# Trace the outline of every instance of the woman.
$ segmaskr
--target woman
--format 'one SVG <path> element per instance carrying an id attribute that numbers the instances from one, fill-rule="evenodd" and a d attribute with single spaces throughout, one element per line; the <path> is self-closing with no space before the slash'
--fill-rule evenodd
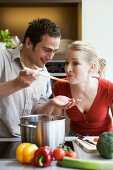
<path id="1" fill-rule="evenodd" d="M 84 135 L 100 135 L 102 132 L 107 131 L 113 131 L 113 124 L 112 117 L 109 113 L 109 108 L 113 103 L 113 83 L 107 80 L 97 77 L 92 76 L 97 69 L 98 65 L 98 57 L 94 49 L 91 45 L 87 43 L 83 43 L 82 41 L 75 41 L 68 47 L 65 58 L 65 71 L 67 75 L 67 78 L 69 82 L 65 83 L 58 82 L 54 85 L 53 90 L 55 96 L 59 95 L 63 95 L 68 97 L 71 98 L 78 99 L 76 98 L 81 99 L 81 102 L 71 108 L 67 109 L 66 112 L 68 116 L 70 119 L 70 135 L 72 135 L 78 133 Z"/>

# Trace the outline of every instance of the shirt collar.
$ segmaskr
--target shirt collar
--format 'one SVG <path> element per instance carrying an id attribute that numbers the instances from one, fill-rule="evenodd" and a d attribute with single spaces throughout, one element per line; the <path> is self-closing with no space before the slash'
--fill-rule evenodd
<path id="1" fill-rule="evenodd" d="M 16 47 L 18 48 L 14 49 L 12 57 L 12 61 L 14 61 L 18 59 L 20 62 L 23 68 L 23 66 L 24 66 L 22 62 L 21 61 L 20 53 L 21 47 Z M 37 66 L 37 70 L 40 71 L 47 71 L 47 68 L 45 66 L 42 68 L 41 68 Z"/>
<path id="2" fill-rule="evenodd" d="M 12 58 L 12 62 L 13 61 L 18 58 L 20 59 L 20 47 L 17 47 L 17 48 L 13 50 Z"/>

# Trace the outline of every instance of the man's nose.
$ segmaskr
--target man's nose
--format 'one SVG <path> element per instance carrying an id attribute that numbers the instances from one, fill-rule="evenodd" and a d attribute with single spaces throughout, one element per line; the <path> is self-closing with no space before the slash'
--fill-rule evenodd
<path id="1" fill-rule="evenodd" d="M 53 52 L 50 52 L 47 56 L 48 60 L 52 60 L 55 54 L 55 52 L 51 51 Z"/>

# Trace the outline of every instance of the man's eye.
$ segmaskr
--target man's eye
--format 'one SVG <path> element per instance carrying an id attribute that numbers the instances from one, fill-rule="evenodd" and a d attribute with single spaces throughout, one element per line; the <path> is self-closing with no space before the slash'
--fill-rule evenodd
<path id="1" fill-rule="evenodd" d="M 50 49 L 43 49 L 44 52 L 50 52 Z"/>
<path id="2" fill-rule="evenodd" d="M 47 53 L 54 53 L 58 50 L 54 50 L 54 51 L 51 49 L 45 49 L 44 47 L 43 51 Z"/>

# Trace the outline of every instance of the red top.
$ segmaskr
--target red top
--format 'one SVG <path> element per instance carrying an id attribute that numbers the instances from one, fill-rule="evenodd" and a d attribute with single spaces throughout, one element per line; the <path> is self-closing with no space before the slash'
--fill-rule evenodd
<path id="1" fill-rule="evenodd" d="M 110 82 L 110 81 L 100 78 L 98 78 L 98 82 L 99 81 L 97 94 L 93 103 L 89 110 L 89 111 L 84 114 L 75 106 L 65 111 L 70 119 L 70 128 L 76 133 L 78 133 L 86 135 L 100 135 L 102 132 L 113 131 L 113 122 L 112 115 L 109 114 L 109 107 L 113 102 L 113 83 Z M 70 90 L 70 84 L 68 83 L 56 82 L 53 87 L 53 91 L 56 96 L 59 95 L 64 95 L 68 97 L 72 98 L 72 96 Z"/>

